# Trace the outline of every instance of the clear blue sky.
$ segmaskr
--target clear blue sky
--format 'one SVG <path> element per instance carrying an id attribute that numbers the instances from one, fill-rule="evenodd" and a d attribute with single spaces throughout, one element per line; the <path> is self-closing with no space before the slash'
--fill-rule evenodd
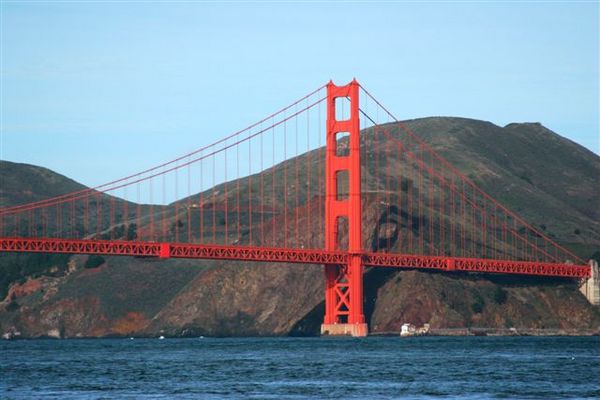
<path id="1" fill-rule="evenodd" d="M 401 119 L 441 115 L 481 118 L 502 125 L 512 122 L 537 121 L 599 154 L 599 7 L 597 2 L 496 3 L 478 2 L 444 3 L 264 3 L 50 2 L 2 1 L 2 97 L 1 159 L 42 165 L 93 186 L 169 159 L 210 142 L 259 119 L 331 79 L 343 84 L 354 76 Z"/>

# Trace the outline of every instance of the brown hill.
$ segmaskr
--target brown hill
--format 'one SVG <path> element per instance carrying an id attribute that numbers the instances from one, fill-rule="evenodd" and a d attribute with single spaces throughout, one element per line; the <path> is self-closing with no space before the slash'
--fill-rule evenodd
<path id="1" fill-rule="evenodd" d="M 323 311 L 323 288 L 321 267 L 228 263 L 205 261 L 164 261 L 129 258 L 91 259 L 85 256 L 67 257 L 72 272 L 37 278 L 12 288 L 0 312 L 0 331 L 16 330 L 27 336 L 59 335 L 64 336 L 148 335 L 254 335 L 317 334 Z M 564 245 L 568 246 L 584 258 L 600 250 L 600 220 L 597 206 L 600 202 L 600 157 L 537 124 L 511 124 L 503 128 L 487 122 L 458 118 L 426 118 L 405 122 L 408 126 L 485 190 Z M 536 278 L 517 278 L 372 269 L 365 276 L 366 311 L 372 332 L 396 331 L 403 322 L 429 323 L 435 328 L 490 327 L 599 329 L 600 310 L 588 304 L 579 293 L 575 282 Z M 380 209 L 367 200 L 364 230 L 373 238 Z M 322 238 L 317 219 L 300 221 L 311 226 L 300 239 L 304 245 Z M 236 197 L 237 186 L 230 183 L 229 189 L 210 201 L 223 202 L 223 193 Z M 313 206 L 317 208 L 321 189 L 312 183 Z M 239 184 L 241 196 L 247 196 L 249 182 L 245 180 Z M 314 162 L 324 154 L 320 148 L 309 155 Z M 373 174 L 368 179 L 383 181 L 387 176 Z M 174 224 L 172 208 L 158 211 L 167 212 Z M 40 259 L 38 263 L 48 269 L 48 260 Z M 243 235 L 238 242 L 249 243 L 248 235 Z M 0 259 L 0 269 L 6 266 L 4 254 Z M 279 215 L 270 222 L 280 227 Z M 281 174 L 282 164 L 274 174 Z M 284 235 L 279 228 L 275 235 Z"/>

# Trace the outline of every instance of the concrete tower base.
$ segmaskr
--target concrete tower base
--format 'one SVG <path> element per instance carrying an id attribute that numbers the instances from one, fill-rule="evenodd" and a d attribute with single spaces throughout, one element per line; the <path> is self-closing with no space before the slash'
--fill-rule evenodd
<path id="1" fill-rule="evenodd" d="M 590 260 L 591 273 L 591 277 L 584 281 L 583 285 L 580 288 L 581 293 L 585 296 L 590 303 L 594 305 L 600 305 L 600 274 L 598 264 L 598 262 L 594 260 Z"/>
<path id="2" fill-rule="evenodd" d="M 339 324 L 321 324 L 321 335 L 338 336 L 344 336 L 363 337 L 367 336 L 368 332 L 368 327 L 366 323 L 352 324 L 341 323 Z"/>

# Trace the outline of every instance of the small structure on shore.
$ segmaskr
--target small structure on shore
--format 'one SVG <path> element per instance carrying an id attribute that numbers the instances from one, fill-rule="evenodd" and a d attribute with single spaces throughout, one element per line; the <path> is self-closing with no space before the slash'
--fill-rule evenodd
<path id="1" fill-rule="evenodd" d="M 400 336 L 402 337 L 415 336 L 421 336 L 428 335 L 430 330 L 430 324 L 426 323 L 422 327 L 418 328 L 414 325 L 409 323 L 404 323 L 401 328 Z"/>

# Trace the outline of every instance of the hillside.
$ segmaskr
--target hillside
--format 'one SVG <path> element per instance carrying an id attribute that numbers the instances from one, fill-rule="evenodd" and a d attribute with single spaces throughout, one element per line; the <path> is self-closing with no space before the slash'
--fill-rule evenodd
<path id="1" fill-rule="evenodd" d="M 0 207 L 4 207 L 33 202 L 75 191 L 85 189 L 86 187 L 62 175 L 56 173 L 46 168 L 26 164 L 16 163 L 0 160 Z"/>
<path id="2" fill-rule="evenodd" d="M 162 261 L 145 259 L 108 257 L 91 262 L 87 256 L 66 257 L 60 261 L 73 267 L 49 273 L 55 261 L 36 256 L 36 272 L 24 276 L 53 275 L 30 280 L 13 288 L 0 307 L 0 332 L 16 330 L 27 336 L 95 336 L 118 335 L 254 335 L 317 334 L 323 311 L 323 291 L 322 272 L 318 266 L 287 266 L 175 260 Z M 600 177 L 600 157 L 538 124 L 511 124 L 501 128 L 488 122 L 458 118 L 436 117 L 405 121 L 410 128 L 485 190 L 553 238 L 587 259 L 600 249 Z M 429 323 L 435 328 L 490 327 L 600 329 L 600 310 L 588 304 L 574 282 L 542 279 L 432 273 L 414 271 L 369 270 L 365 276 L 366 311 L 372 332 L 396 331 L 403 322 Z M 3 175 L 2 199 L 5 205 L 18 204 L 26 193 L 32 200 L 60 193 L 71 181 L 40 168 L 3 162 L 0 171 Z M 224 194 L 248 196 L 248 179 L 211 198 L 206 207 L 222 202 Z M 365 230 L 371 236 L 375 234 L 378 209 L 367 201 Z M 317 219 L 301 222 L 312 226 L 300 240 L 304 243 L 322 240 Z M 5 277 L 8 265 L 22 267 L 24 256 L 0 256 L 0 270 Z M 46 171 L 35 176 L 45 182 L 34 185 L 19 177 L 32 171 Z M 310 153 L 312 163 L 324 156 L 321 148 Z M 317 183 L 312 185 L 312 197 L 321 199 Z M 268 223 L 281 227 L 280 215 Z M 387 176 L 379 174 L 368 179 L 383 181 Z M 241 243 L 252 243 L 245 235 L 237 239 Z M 174 215 L 172 206 L 159 212 Z M 275 176 L 280 176 L 284 164 L 275 169 Z M 274 241 L 285 233 L 278 228 Z M 365 132 L 364 140 L 370 140 L 369 132 Z M 374 143 L 382 148 L 387 143 Z"/>
<path id="3" fill-rule="evenodd" d="M 407 125 L 444 157 L 471 178 L 484 190 L 535 225 L 543 226 L 559 240 L 567 243 L 596 244 L 600 234 L 600 192 L 599 188 L 600 157 L 571 141 L 560 136 L 538 123 L 512 123 L 503 128 L 488 122 L 457 118 L 441 117 L 407 121 Z"/>
<path id="4" fill-rule="evenodd" d="M 33 202 L 85 189 L 86 187 L 64 176 L 42 167 L 0 160 L 0 207 L 5 207 Z M 0 254 L 0 298 L 4 298 L 7 294 L 9 286 L 15 282 L 24 282 L 28 277 L 51 276 L 62 276 L 69 268 L 70 256 L 57 254 L 50 255 L 42 254 Z M 95 197 L 105 202 L 113 201 L 116 206 L 118 216 L 126 201 L 103 194 Z M 2 230 L 5 235 L 16 235 L 15 227 L 9 220 L 2 220 Z M 108 216 L 104 215 L 103 228 L 99 230 L 101 236 L 107 232 L 110 224 Z M 49 221 L 54 221 L 55 209 L 50 209 L 47 216 Z M 140 208 L 143 216 L 147 215 L 149 207 L 143 204 Z M 94 199 L 90 203 L 90 211 L 94 213 L 96 205 Z M 135 203 L 127 202 L 131 210 Z M 54 226 L 48 226 L 49 232 L 53 232 Z M 69 230 L 70 226 L 65 223 L 64 229 Z M 82 210 L 78 208 L 78 215 L 83 215 Z M 81 226 L 81 218 L 75 224 Z M 161 207 L 156 207 L 157 212 L 161 211 Z M 27 229 L 23 225 L 20 229 Z"/>

